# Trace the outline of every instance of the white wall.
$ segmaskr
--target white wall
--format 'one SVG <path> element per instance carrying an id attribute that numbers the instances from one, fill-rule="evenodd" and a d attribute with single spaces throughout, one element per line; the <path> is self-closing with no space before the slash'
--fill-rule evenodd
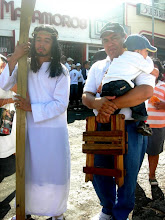
<path id="1" fill-rule="evenodd" d="M 76 28 L 64 26 L 53 26 L 58 30 L 59 34 L 59 40 L 62 41 L 67 41 L 83 43 L 94 44 L 101 44 L 101 40 L 97 39 L 90 39 L 89 36 L 89 21 L 87 18 L 87 27 L 86 29 Z M 15 30 L 15 42 L 17 42 L 19 38 L 19 29 L 20 21 L 19 17 L 18 19 L 14 21 L 10 19 L 11 12 L 7 13 L 5 9 L 4 15 L 4 19 L 0 19 L 0 36 L 13 36 L 13 30 Z M 61 1 L 61 7 L 57 7 L 59 8 L 57 10 L 56 7 L 49 4 L 41 4 L 43 2 L 47 3 L 46 2 L 46 0 L 43 1 L 37 0 L 36 7 L 35 5 L 35 10 L 39 10 L 41 13 L 44 12 L 49 12 L 53 14 L 70 15 L 66 13 L 69 13 L 68 10 L 64 8 Z M 35 27 L 40 25 L 38 21 L 36 22 L 31 24 L 30 32 L 29 36 L 31 37 L 31 33 L 33 32 L 34 28 Z M 14 0 L 14 8 L 20 8 L 21 6 L 21 0 Z M 79 13 L 79 16 L 75 16 L 81 19 L 86 19 L 85 13 L 83 16 L 83 13 Z M 69 17 L 75 17 L 74 13 Z M 6 2 L 11 2 L 8 0 L 6 0 Z M 59 6 L 60 2 L 58 2 Z M 57 1 L 52 1 L 55 2 Z"/>

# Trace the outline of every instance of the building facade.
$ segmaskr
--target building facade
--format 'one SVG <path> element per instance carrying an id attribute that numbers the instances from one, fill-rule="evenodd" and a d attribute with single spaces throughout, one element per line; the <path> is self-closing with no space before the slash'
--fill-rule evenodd
<path id="1" fill-rule="evenodd" d="M 148 5 L 143 4 L 139 4 L 135 5 L 127 3 L 125 5 L 125 9 L 124 24 L 130 28 L 131 35 L 137 33 L 142 34 L 147 37 L 150 42 L 155 46 L 158 48 L 157 55 L 158 59 L 165 60 L 165 8 L 161 2 L 158 3 L 154 5 L 154 22 L 153 24 L 152 15 L 152 7 Z M 154 35 L 154 39 L 152 39 L 152 35 Z M 162 6 L 160 7 L 157 6 Z"/>
<path id="2" fill-rule="evenodd" d="M 99 37 L 101 28 L 107 21 L 118 22 L 123 25 L 128 35 L 136 33 L 144 34 L 152 43 L 152 7 L 147 5 L 141 4 L 136 5 L 127 3 L 122 4 L 116 8 L 109 7 L 109 12 L 104 14 L 104 17 L 95 18 L 94 20 L 87 18 L 84 13 L 80 13 L 81 15 L 77 16 L 73 16 L 66 14 L 63 7 L 61 10 L 53 7 L 47 7 L 44 5 L 43 7 L 39 0 L 36 5 L 32 20 L 29 37 L 30 37 L 35 27 L 44 24 L 50 24 L 55 26 L 59 33 L 59 41 L 61 45 L 63 54 L 67 57 L 72 57 L 75 61 L 75 63 L 79 62 L 82 63 L 86 60 L 90 60 L 94 53 L 103 48 Z M 0 53 L 6 55 L 13 52 L 16 44 L 19 39 L 19 35 L 21 7 L 21 0 L 16 0 L 12 1 L 8 0 L 0 0 Z M 158 49 L 157 55 L 161 60 L 165 60 L 165 9 L 155 8 L 154 31 L 154 44 Z"/>
<path id="3" fill-rule="evenodd" d="M 32 24 L 31 24 L 29 37 L 30 37 L 35 27 L 43 24 L 47 24 L 54 25 L 57 30 L 58 30 L 59 34 L 59 42 L 60 42 L 63 54 L 68 57 L 71 57 L 77 62 L 83 63 L 82 62 L 89 59 L 95 52 L 102 48 L 101 41 L 98 36 L 98 33 L 96 33 L 96 37 L 94 36 L 94 32 L 90 25 L 92 25 L 90 20 L 83 17 L 69 16 L 71 15 L 64 14 L 60 11 L 56 11 L 54 8 L 48 9 L 38 4 L 35 9 L 32 19 Z M 7 1 L 9 0 L 0 0 L 0 9 L 1 7 L 0 14 L 0 53 L 6 55 L 13 52 L 14 47 L 19 39 L 20 18 L 21 10 L 21 0 Z M 100 25 L 97 29 L 102 27 Z M 103 25 L 102 21 L 100 24 Z"/>

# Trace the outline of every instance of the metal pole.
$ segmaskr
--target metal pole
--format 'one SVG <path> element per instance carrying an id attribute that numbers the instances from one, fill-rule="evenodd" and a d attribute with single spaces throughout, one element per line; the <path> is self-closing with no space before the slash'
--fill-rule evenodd
<path id="1" fill-rule="evenodd" d="M 152 44 L 154 47 L 154 0 L 152 0 Z M 153 55 L 152 53 L 153 57 L 155 56 L 154 52 Z"/>

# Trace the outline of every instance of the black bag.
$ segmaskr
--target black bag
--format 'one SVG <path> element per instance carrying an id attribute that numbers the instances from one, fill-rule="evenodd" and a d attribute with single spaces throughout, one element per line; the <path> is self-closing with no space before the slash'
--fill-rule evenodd
<path id="1" fill-rule="evenodd" d="M 4 136 L 12 134 L 11 133 L 13 120 L 15 111 L 13 110 L 11 111 L 5 108 L 0 108 L 0 136 Z"/>

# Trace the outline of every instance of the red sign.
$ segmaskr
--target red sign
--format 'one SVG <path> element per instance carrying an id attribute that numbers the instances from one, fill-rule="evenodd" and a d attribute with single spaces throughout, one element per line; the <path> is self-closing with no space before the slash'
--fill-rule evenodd
<path id="1" fill-rule="evenodd" d="M 38 20 L 40 24 L 48 24 L 53 25 L 60 26 L 60 25 L 64 27 L 65 26 L 75 28 L 87 29 L 87 20 L 85 19 L 80 19 L 77 17 L 71 17 L 67 15 L 56 14 L 52 15 L 51 13 L 43 12 L 43 13 L 38 10 L 35 10 L 32 18 L 32 22 L 34 23 Z M 5 0 L 0 0 L 1 10 L 1 15 L 0 19 L 4 19 L 4 15 L 5 9 L 7 13 L 11 12 L 11 20 L 18 20 L 16 19 L 20 18 L 21 10 L 20 8 L 14 8 L 14 1 L 11 1 L 7 3 Z"/>

